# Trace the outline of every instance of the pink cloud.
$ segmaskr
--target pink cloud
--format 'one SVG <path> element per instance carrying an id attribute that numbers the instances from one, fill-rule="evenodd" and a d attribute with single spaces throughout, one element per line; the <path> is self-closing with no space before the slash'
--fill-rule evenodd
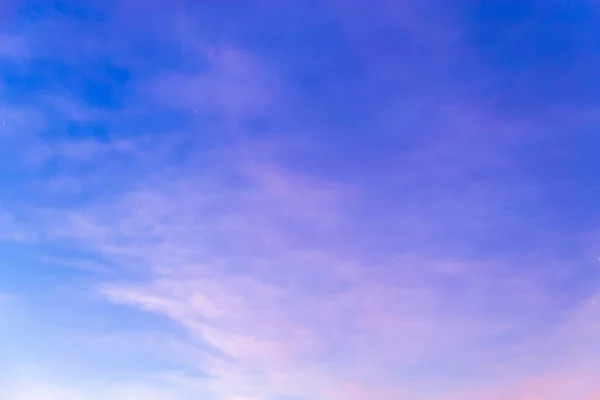
<path id="1" fill-rule="evenodd" d="M 498 210 L 493 193 L 478 185 L 454 192 L 441 189 L 412 199 L 388 214 L 381 210 L 388 222 L 410 221 L 406 235 L 422 232 L 426 246 L 418 249 L 419 258 L 409 254 L 386 262 L 351 247 L 345 239 L 379 240 L 359 235 L 370 223 L 357 215 L 352 205 L 369 195 L 358 189 L 291 170 L 276 161 L 277 145 L 259 153 L 241 148 L 204 155 L 209 161 L 200 168 L 192 161 L 174 169 L 167 169 L 134 183 L 126 192 L 91 201 L 67 212 L 50 209 L 42 213 L 48 236 L 93 250 L 125 272 L 134 271 L 139 280 L 129 281 L 124 278 L 103 284 L 99 292 L 110 301 L 164 316 L 185 329 L 191 336 L 190 344 L 196 351 L 215 350 L 198 358 L 196 367 L 210 376 L 206 385 L 224 399 L 265 399 L 277 395 L 337 400 L 429 398 L 442 373 L 429 372 L 422 364 L 448 369 L 444 362 L 463 364 L 467 374 L 478 368 L 492 380 L 502 383 L 474 392 L 470 386 L 486 386 L 484 382 L 462 382 L 461 399 L 528 398 L 535 396 L 563 396 L 585 382 L 536 369 L 554 345 L 563 347 L 560 358 L 567 359 L 574 354 L 585 355 L 586 347 L 573 346 L 574 340 L 585 339 L 590 347 L 595 345 L 597 327 L 588 323 L 596 317 L 593 306 L 583 308 L 553 336 L 546 330 L 534 338 L 544 343 L 531 347 L 531 336 L 512 346 L 494 346 L 494 341 L 528 334 L 528 325 L 540 324 L 544 313 L 556 305 L 535 282 L 535 277 L 513 274 L 509 280 L 503 274 L 507 262 L 514 272 L 513 260 L 483 263 L 467 258 L 446 259 L 434 257 L 437 244 L 431 232 L 468 221 L 477 221 Z M 257 60 L 232 48 L 206 53 L 211 63 L 207 75 L 163 77 L 151 91 L 162 101 L 187 111 L 218 112 L 230 127 L 277 104 L 279 93 L 278 82 Z M 402 184 L 425 179 L 432 182 L 460 176 L 462 163 L 456 148 L 473 142 L 472 126 L 487 128 L 487 120 L 472 119 L 472 113 L 445 110 L 459 133 L 435 143 L 434 147 L 408 158 L 408 169 L 422 174 L 398 173 Z M 87 144 L 59 149 L 67 155 L 88 159 L 105 150 Z M 435 158 L 444 160 L 449 168 L 440 172 L 430 166 Z M 402 374 L 420 369 L 424 376 L 409 380 Z M 490 162 L 492 150 L 477 158 L 476 164 Z M 446 278 L 451 278 L 461 290 L 450 290 Z M 440 206 L 440 210 L 423 203 L 425 198 Z M 591 367 L 572 362 L 585 372 Z M 581 395 L 594 395 L 595 386 Z M 508 392 L 499 386 L 513 385 Z"/>
<path id="2" fill-rule="evenodd" d="M 395 271 L 393 278 L 373 273 L 374 265 L 353 259 L 327 242 L 297 242 L 290 227 L 302 222 L 315 233 L 344 234 L 352 219 L 350 204 L 357 191 L 291 171 L 267 158 L 247 160 L 219 159 L 216 168 L 202 175 L 181 169 L 177 174 L 159 174 L 110 202 L 93 203 L 64 215 L 54 214 L 57 237 L 74 240 L 115 263 L 145 276 L 140 282 L 116 282 L 104 284 L 100 292 L 110 300 L 165 316 L 185 328 L 196 338 L 222 355 L 198 359 L 198 368 L 212 376 L 209 387 L 224 397 L 238 396 L 261 399 L 280 394 L 339 400 L 370 398 L 396 399 L 403 395 L 426 399 L 428 391 L 417 382 L 399 382 L 394 370 L 406 370 L 423 363 L 435 363 L 440 357 L 461 358 L 472 361 L 485 355 L 505 362 L 506 355 L 491 351 L 486 354 L 472 344 L 521 331 L 523 312 L 486 315 L 491 290 L 503 290 L 504 302 L 530 301 L 526 294 L 533 286 L 532 281 L 490 280 L 489 272 L 498 270 L 494 264 L 482 265 L 470 261 L 404 257 L 382 270 Z M 440 291 L 432 278 L 448 275 L 447 264 L 451 263 L 454 278 L 470 277 L 474 297 L 460 300 Z M 223 185 L 221 177 L 234 170 L 248 182 L 240 188 Z M 536 307 L 541 311 L 553 304 L 542 300 Z M 495 361 L 485 364 L 494 374 Z"/>

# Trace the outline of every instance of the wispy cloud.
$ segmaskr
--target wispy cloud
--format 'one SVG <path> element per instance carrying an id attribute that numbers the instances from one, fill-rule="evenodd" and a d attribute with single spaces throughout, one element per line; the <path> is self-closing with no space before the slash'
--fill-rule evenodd
<path id="1" fill-rule="evenodd" d="M 600 308 L 597 263 L 591 232 L 597 231 L 595 206 L 582 203 L 584 187 L 593 180 L 587 152 L 595 107 L 564 87 L 565 101 L 546 99 L 536 88 L 556 92 L 539 76 L 541 60 L 570 71 L 590 57 L 586 48 L 579 48 L 580 58 L 564 65 L 534 46 L 534 61 L 504 65 L 493 55 L 513 43 L 494 36 L 519 31 L 510 21 L 501 22 L 506 32 L 489 32 L 480 20 L 513 13 L 526 33 L 544 22 L 547 14 L 462 5 L 448 6 L 436 1 L 393 3 L 327 2 L 316 7 L 271 5 L 224 11 L 219 5 L 149 3 L 142 21 L 135 1 L 118 6 L 57 7 L 44 15 L 24 7 L 25 25 L 46 33 L 59 28 L 59 39 L 41 34 L 11 33 L 0 37 L 0 65 L 5 71 L 0 131 L 7 142 L 2 182 L 0 232 L 3 242 L 26 247 L 28 268 L 75 266 L 56 278 L 44 270 L 27 291 L 83 284 L 93 292 L 79 306 L 55 299 L 43 312 L 63 308 L 73 325 L 84 325 L 81 308 L 100 311 L 88 334 L 120 339 L 157 352 L 156 340 L 143 341 L 138 334 L 167 338 L 168 361 L 101 389 L 76 377 L 59 384 L 29 376 L 7 382 L 0 396 L 9 400 L 104 398 L 179 399 L 196 396 L 226 400 L 325 399 L 593 399 L 600 389 L 591 379 L 599 350 L 596 321 Z M 10 269 L 6 278 L 15 283 L 21 274 Z M 505 102 L 515 93 L 516 108 Z M 573 74 L 560 82 L 579 82 Z"/>

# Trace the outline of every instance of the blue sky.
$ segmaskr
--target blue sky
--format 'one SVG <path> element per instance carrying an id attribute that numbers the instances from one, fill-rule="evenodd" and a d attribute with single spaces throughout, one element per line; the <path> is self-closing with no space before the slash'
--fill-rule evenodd
<path id="1" fill-rule="evenodd" d="M 204 2 L 182 1 L 14 1 L 0 7 L 0 397 L 9 400 L 158 399 L 257 400 L 313 400 L 596 399 L 600 393 L 595 377 L 600 358 L 600 207 L 596 206 L 600 185 L 600 5 L 594 0 L 498 1 L 376 0 Z"/>

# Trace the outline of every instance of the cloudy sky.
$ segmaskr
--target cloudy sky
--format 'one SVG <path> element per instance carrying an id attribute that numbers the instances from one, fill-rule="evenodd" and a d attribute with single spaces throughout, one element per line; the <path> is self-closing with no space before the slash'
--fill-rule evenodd
<path id="1" fill-rule="evenodd" d="M 600 400 L 600 108 L 600 4 L 595 0 L 255 0 L 251 1 L 157 0 L 8 0 L 0 9 L 0 399 L 14 400 Z"/>

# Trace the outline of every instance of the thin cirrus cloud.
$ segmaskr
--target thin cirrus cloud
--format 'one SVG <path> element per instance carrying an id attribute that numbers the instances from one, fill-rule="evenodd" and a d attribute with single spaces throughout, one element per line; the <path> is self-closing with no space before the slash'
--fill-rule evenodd
<path id="1" fill-rule="evenodd" d="M 158 2 L 24 4 L 8 13 L 0 41 L 2 84 L 1 239 L 4 256 L 0 290 L 18 299 L 3 307 L 4 342 L 12 346 L 0 397 L 15 400 L 102 398 L 267 400 L 286 399 L 596 399 L 600 389 L 592 378 L 598 367 L 598 266 L 594 241 L 599 211 L 591 198 L 597 189 L 594 125 L 598 98 L 591 89 L 600 63 L 593 41 L 599 12 L 593 2 L 528 4 L 442 4 L 438 1 L 369 4 L 353 1 L 276 5 L 258 1 L 237 7 L 186 2 L 170 5 Z"/>

